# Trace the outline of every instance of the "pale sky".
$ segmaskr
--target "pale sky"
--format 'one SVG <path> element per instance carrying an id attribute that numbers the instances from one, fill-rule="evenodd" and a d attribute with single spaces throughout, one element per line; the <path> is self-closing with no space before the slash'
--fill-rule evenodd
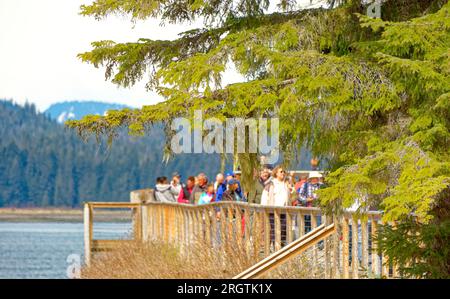
<path id="1" fill-rule="evenodd" d="M 178 33 L 189 29 L 201 27 L 201 23 L 186 25 L 168 25 L 161 27 L 158 20 L 149 20 L 139 22 L 134 26 L 127 17 L 109 17 L 105 20 L 97 21 L 94 18 L 79 16 L 79 5 L 92 3 L 92 0 L 0 0 L 0 98 L 12 99 L 17 103 L 31 102 L 36 104 L 39 110 L 43 111 L 52 103 L 69 100 L 92 100 L 127 104 L 137 107 L 162 101 L 157 94 L 145 90 L 143 81 L 128 89 L 120 88 L 104 79 L 104 68 L 97 69 L 87 63 L 83 63 L 75 56 L 79 53 L 89 51 L 91 42 L 99 40 L 113 40 L 117 42 L 130 42 L 142 37 L 154 39 L 175 39 Z M 225 84 L 243 80 L 236 72 L 231 71 L 224 75 Z M 298 2 L 310 2 L 308 0 Z"/>

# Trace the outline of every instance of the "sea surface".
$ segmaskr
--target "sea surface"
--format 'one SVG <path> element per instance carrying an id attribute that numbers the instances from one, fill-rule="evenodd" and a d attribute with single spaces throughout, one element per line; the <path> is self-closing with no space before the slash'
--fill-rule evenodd
<path id="1" fill-rule="evenodd" d="M 83 223 L 43 222 L 31 222 L 27 223 L 7 222 L 0 222 L 0 279 L 8 278 L 13 279 L 63 279 L 68 278 L 67 274 L 67 270 L 74 262 L 74 258 L 83 261 Z M 131 223 L 95 223 L 94 228 L 94 239 L 125 239 L 130 235 Z M 69 255 L 71 257 L 68 262 Z"/>

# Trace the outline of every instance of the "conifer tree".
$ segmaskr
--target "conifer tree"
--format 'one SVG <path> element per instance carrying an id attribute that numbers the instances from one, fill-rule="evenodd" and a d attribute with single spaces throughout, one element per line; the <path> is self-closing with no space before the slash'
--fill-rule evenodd
<path id="1" fill-rule="evenodd" d="M 191 117 L 194 110 L 201 109 L 207 117 L 223 119 L 230 117 L 278 117 L 280 121 L 280 149 L 288 162 L 303 145 L 328 165 L 327 187 L 321 191 L 322 205 L 335 215 L 358 201 L 360 213 L 374 206 L 384 211 L 383 220 L 414 224 L 387 233 L 382 240 L 392 240 L 395 232 L 400 232 L 405 236 L 412 231 L 444 225 L 443 231 L 448 231 L 448 214 L 435 212 L 448 205 L 450 182 L 450 4 L 442 0 L 388 0 L 382 2 L 382 19 L 374 19 L 366 16 L 367 5 L 357 0 L 329 1 L 329 9 L 300 9 L 295 0 L 280 0 L 276 2 L 277 10 L 269 12 L 270 0 L 185 1 L 181 0 L 97 0 L 81 8 L 81 14 L 101 19 L 113 14 L 125 14 L 136 20 L 159 17 L 163 23 L 180 23 L 203 19 L 204 27 L 182 33 L 176 40 L 153 40 L 144 38 L 128 43 L 116 43 L 110 40 L 93 42 L 93 50 L 78 55 L 83 61 L 106 69 L 105 77 L 120 86 L 130 86 L 147 77 L 147 87 L 164 96 L 165 102 L 133 110 L 110 111 L 107 116 L 89 116 L 80 121 L 70 121 L 66 124 L 84 137 L 106 135 L 112 139 L 121 128 L 128 127 L 130 134 L 141 134 L 154 123 L 163 123 L 170 143 L 170 120 L 180 116 Z M 401 255 L 401 245 L 407 241 L 386 249 L 393 259 L 402 262 L 404 275 L 427 275 L 438 272 L 447 277 L 450 272 L 448 253 L 436 263 L 442 265 L 427 272 L 407 268 L 414 257 Z M 229 63 L 233 63 L 238 72 L 246 78 L 244 82 L 222 86 L 222 75 Z M 247 154 L 239 157 L 247 165 L 253 165 L 255 158 Z M 427 240 L 442 250 L 442 244 L 432 237 Z"/>

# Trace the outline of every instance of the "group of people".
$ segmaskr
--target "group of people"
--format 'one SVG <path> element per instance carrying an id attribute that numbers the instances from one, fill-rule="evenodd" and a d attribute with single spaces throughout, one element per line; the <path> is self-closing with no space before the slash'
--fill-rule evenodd
<path id="1" fill-rule="evenodd" d="M 156 182 L 155 191 L 155 200 L 162 202 L 174 202 L 198 205 L 206 204 L 214 202 L 227 201 L 247 202 L 252 203 L 271 206 L 302 206 L 309 207 L 316 206 L 318 202 L 317 190 L 324 186 L 322 173 L 316 171 L 312 171 L 307 175 L 302 175 L 297 178 L 293 172 L 288 174 L 284 168 L 280 166 L 273 168 L 266 166 L 259 173 L 255 173 L 254 187 L 251 192 L 244 192 L 241 183 L 241 172 L 230 172 L 217 174 L 214 182 L 209 181 L 207 176 L 202 172 L 196 176 L 189 176 L 184 184 L 179 173 L 173 173 L 170 183 L 167 177 L 158 177 Z"/>
<path id="2" fill-rule="evenodd" d="M 259 173 L 255 172 L 253 181 L 255 185 L 251 192 L 244 192 L 241 183 L 241 172 L 230 172 L 217 174 L 214 182 L 210 182 L 205 174 L 201 173 L 196 176 L 189 176 L 186 181 L 182 184 L 180 173 L 172 173 L 172 179 L 169 183 L 167 177 L 158 177 L 155 190 L 155 201 L 201 205 L 210 203 L 223 201 L 244 202 L 269 206 L 299 206 L 312 207 L 318 205 L 318 197 L 317 190 L 324 187 L 323 177 L 321 173 L 315 170 L 303 175 L 297 178 L 294 172 L 287 173 L 285 169 L 281 166 L 273 168 L 266 166 Z M 286 214 L 280 214 L 281 238 L 281 243 L 285 246 L 287 229 Z M 269 213 L 270 231 L 270 236 L 272 245 L 275 239 L 275 222 L 273 213 Z M 305 215 L 305 231 L 308 226 L 308 232 L 311 228 L 311 215 Z M 321 224 L 321 216 L 317 214 L 317 225 Z M 220 221 L 220 212 L 216 209 L 216 217 Z M 243 228 L 245 225 L 245 219 L 241 218 Z"/>
<path id="3" fill-rule="evenodd" d="M 155 188 L 155 200 L 162 202 L 174 202 L 199 205 L 222 201 L 238 201 L 245 202 L 247 200 L 243 193 L 240 181 L 240 173 L 229 172 L 224 175 L 221 173 L 217 174 L 216 179 L 214 183 L 210 182 L 205 174 L 201 173 L 196 176 L 189 176 L 184 184 L 181 181 L 181 177 L 179 173 L 172 173 L 172 179 L 169 183 L 167 177 L 158 177 Z"/>

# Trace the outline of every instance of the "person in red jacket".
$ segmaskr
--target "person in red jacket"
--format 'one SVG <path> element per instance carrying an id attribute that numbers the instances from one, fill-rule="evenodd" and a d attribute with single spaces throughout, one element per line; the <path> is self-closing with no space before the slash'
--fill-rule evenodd
<path id="1" fill-rule="evenodd" d="M 193 189 L 195 185 L 195 177 L 191 176 L 187 178 L 186 185 L 182 187 L 178 197 L 178 202 L 181 203 L 185 203 L 187 204 L 191 202 L 189 200 Z"/>

